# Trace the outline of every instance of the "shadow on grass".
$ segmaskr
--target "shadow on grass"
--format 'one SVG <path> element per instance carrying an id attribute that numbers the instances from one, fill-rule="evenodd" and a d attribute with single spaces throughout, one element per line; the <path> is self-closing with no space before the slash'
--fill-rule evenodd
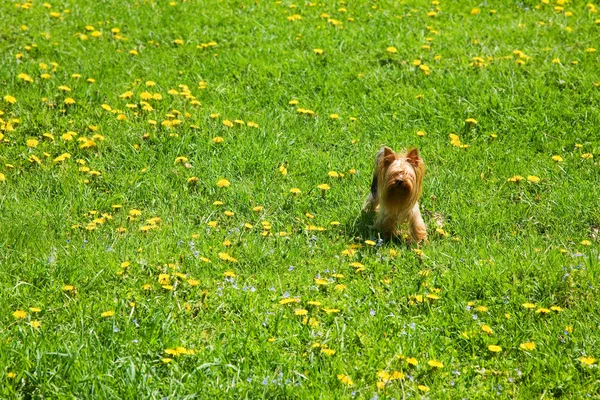
<path id="1" fill-rule="evenodd" d="M 352 235 L 355 241 L 373 240 L 373 241 L 378 242 L 382 240 L 384 245 L 392 244 L 392 243 L 398 246 L 405 246 L 406 248 L 419 247 L 420 246 L 407 238 L 404 238 L 400 236 L 394 236 L 391 238 L 386 238 L 382 237 L 375 227 L 375 222 L 376 212 L 367 212 L 360 211 L 359 215 L 348 225 L 349 229 L 348 233 Z"/>
<path id="2" fill-rule="evenodd" d="M 362 211 L 360 211 L 358 216 L 349 225 L 349 233 L 353 235 L 356 238 L 360 238 L 364 240 L 368 239 L 375 240 L 375 241 L 379 239 L 379 234 L 374 226 L 375 217 L 375 213 L 371 212 L 367 213 Z"/>

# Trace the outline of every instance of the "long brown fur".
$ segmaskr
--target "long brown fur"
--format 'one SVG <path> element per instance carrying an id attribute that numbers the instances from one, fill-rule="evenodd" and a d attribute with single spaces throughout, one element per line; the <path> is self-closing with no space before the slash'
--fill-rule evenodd
<path id="1" fill-rule="evenodd" d="M 376 228 L 381 232 L 383 236 L 388 238 L 398 234 L 397 228 L 399 224 L 407 223 L 412 239 L 418 242 L 427 239 L 427 230 L 421 215 L 418 202 L 422 189 L 422 180 L 426 170 L 424 163 L 419 154 L 418 149 L 414 148 L 404 153 L 398 154 L 388 147 L 384 146 L 378 151 L 375 162 L 375 170 L 370 193 L 363 207 L 364 212 L 378 211 L 375 223 Z"/>

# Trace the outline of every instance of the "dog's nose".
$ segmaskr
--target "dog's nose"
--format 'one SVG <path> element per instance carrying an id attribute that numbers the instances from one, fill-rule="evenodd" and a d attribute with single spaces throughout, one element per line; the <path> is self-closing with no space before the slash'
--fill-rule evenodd
<path id="1" fill-rule="evenodd" d="M 402 186 L 404 181 L 402 179 L 398 179 L 395 181 L 395 185 L 398 186 Z"/>

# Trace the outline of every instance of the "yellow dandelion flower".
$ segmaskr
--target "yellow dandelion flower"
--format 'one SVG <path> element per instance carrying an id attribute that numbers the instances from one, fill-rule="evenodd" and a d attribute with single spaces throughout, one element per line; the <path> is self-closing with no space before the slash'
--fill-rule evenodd
<path id="1" fill-rule="evenodd" d="M 281 300 L 280 299 L 279 304 L 283 305 L 291 303 L 298 303 L 302 300 L 299 298 L 285 298 Z"/>
<path id="2" fill-rule="evenodd" d="M 493 334 L 493 331 L 491 327 L 485 324 L 481 326 L 481 330 L 489 335 Z"/>
<path id="3" fill-rule="evenodd" d="M 583 365 L 590 366 L 596 363 L 597 360 L 595 359 L 596 358 L 583 356 L 579 358 L 579 360 Z"/>
<path id="4" fill-rule="evenodd" d="M 228 253 L 223 252 L 219 252 L 218 255 L 221 260 L 230 262 L 235 263 L 237 262 L 237 259 L 236 259 L 228 254 Z"/>
<path id="5" fill-rule="evenodd" d="M 519 182 L 523 180 L 524 179 L 523 177 L 519 175 L 516 175 L 512 177 L 507 179 L 508 182 Z"/>
<path id="6" fill-rule="evenodd" d="M 433 368 L 435 368 L 439 369 L 444 367 L 444 365 L 443 363 L 439 361 L 434 359 L 435 360 L 429 360 L 427 364 Z"/>
<path id="7" fill-rule="evenodd" d="M 386 51 L 389 53 L 393 54 L 398 52 L 397 48 L 396 48 L 392 46 L 389 47 L 388 48 L 387 46 Z"/>
<path id="8" fill-rule="evenodd" d="M 159 274 L 158 280 L 159 284 L 164 285 L 169 284 L 170 282 L 170 275 L 168 274 Z"/>
<path id="9" fill-rule="evenodd" d="M 400 371 L 393 371 L 389 377 L 389 379 L 390 381 L 403 379 L 406 376 Z"/>
<path id="10" fill-rule="evenodd" d="M 527 178 L 528 181 L 532 183 L 536 183 L 540 182 L 540 178 L 536 176 L 532 176 L 530 174 Z"/>
<path id="11" fill-rule="evenodd" d="M 502 348 L 500 346 L 496 345 L 489 345 L 488 348 L 489 351 L 496 353 L 498 353 L 502 351 Z"/>
<path id="12" fill-rule="evenodd" d="M 221 188 L 226 187 L 228 187 L 232 184 L 226 179 L 221 179 L 217 182 L 217 186 Z"/>
<path id="13" fill-rule="evenodd" d="M 114 316 L 114 311 L 111 310 L 109 311 L 102 312 L 101 316 L 104 317 L 109 317 Z"/>
<path id="14" fill-rule="evenodd" d="M 59 162 L 65 161 L 67 159 L 71 158 L 71 155 L 68 153 L 64 153 L 54 159 L 53 161 L 58 163 Z"/>
<path id="15" fill-rule="evenodd" d="M 524 342 L 519 345 L 519 347 L 523 350 L 527 351 L 531 351 L 535 349 L 536 347 L 535 343 L 533 342 Z"/>
<path id="16" fill-rule="evenodd" d="M 22 81 L 29 82 L 33 82 L 33 80 L 29 75 L 24 73 L 21 73 L 17 75 L 17 79 L 24 80 Z"/>
<path id="17" fill-rule="evenodd" d="M 27 313 L 25 311 L 21 310 L 17 310 L 12 314 L 14 318 L 19 319 L 23 319 L 27 317 Z"/>
<path id="18" fill-rule="evenodd" d="M 409 365 L 416 366 L 418 365 L 418 360 L 416 358 L 410 357 L 405 359 L 407 360 L 406 361 Z"/>
<path id="19" fill-rule="evenodd" d="M 348 386 L 352 386 L 354 384 L 352 380 L 348 375 L 338 374 L 337 377 L 339 381 L 343 384 Z"/>

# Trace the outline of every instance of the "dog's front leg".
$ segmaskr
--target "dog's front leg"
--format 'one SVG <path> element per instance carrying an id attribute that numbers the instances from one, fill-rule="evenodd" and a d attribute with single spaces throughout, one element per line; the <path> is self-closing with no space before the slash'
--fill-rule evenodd
<path id="1" fill-rule="evenodd" d="M 419 242 L 423 240 L 427 241 L 427 230 L 426 226 L 424 222 L 420 211 L 418 201 L 411 211 L 408 219 L 408 223 L 411 235 L 414 241 Z"/>

